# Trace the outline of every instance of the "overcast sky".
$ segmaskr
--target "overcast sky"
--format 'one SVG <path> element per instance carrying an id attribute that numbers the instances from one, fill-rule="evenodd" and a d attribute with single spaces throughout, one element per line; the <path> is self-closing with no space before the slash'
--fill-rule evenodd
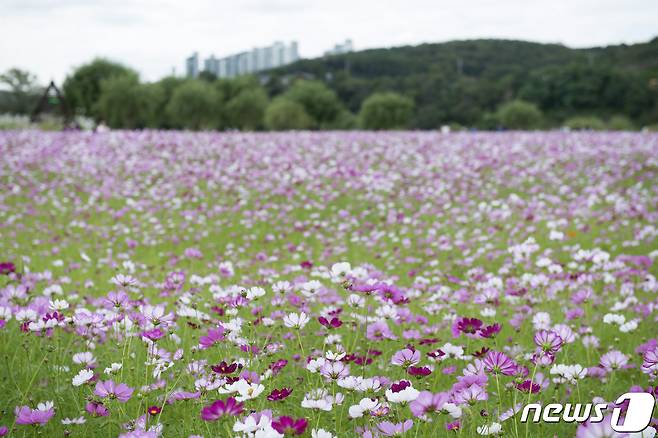
<path id="1" fill-rule="evenodd" d="M 572 47 L 641 42 L 658 35 L 658 0 L 650 0 L 289 0 L 0 0 L 0 71 L 16 66 L 35 72 L 42 83 L 52 79 L 60 81 L 75 67 L 97 56 L 104 56 L 124 63 L 138 70 L 144 79 L 155 80 L 171 73 L 173 67 L 180 76 L 184 71 L 184 58 L 198 50 L 202 59 L 212 54 L 221 56 L 282 40 L 298 40 L 301 57 L 314 57 L 347 38 L 352 38 L 356 49 L 486 37 L 520 39 L 544 42 L 558 42 Z"/>

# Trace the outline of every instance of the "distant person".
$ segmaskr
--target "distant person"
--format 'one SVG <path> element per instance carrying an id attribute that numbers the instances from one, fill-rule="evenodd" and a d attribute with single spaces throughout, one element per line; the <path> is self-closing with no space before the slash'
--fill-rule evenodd
<path id="1" fill-rule="evenodd" d="M 105 121 L 101 121 L 97 126 L 96 125 L 95 132 L 100 133 L 104 133 L 109 131 L 110 130 L 108 126 L 103 122 Z"/>

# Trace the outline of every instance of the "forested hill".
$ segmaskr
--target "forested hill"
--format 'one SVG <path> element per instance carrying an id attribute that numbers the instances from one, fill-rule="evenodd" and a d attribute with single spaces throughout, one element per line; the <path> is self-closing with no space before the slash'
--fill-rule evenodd
<path id="1" fill-rule="evenodd" d="M 479 124 L 504 101 L 517 98 L 536 103 L 550 119 L 559 120 L 576 115 L 594 115 L 606 118 L 615 115 L 624 115 L 640 123 L 654 123 L 658 118 L 658 37 L 647 43 L 578 49 L 573 49 L 557 44 L 544 44 L 521 41 L 484 39 L 367 50 L 329 57 L 303 60 L 271 72 L 270 92 L 275 93 L 294 77 L 310 77 L 323 80 L 335 91 L 350 110 L 357 112 L 364 98 L 376 91 L 393 90 L 412 97 L 416 105 L 413 128 L 433 128 L 444 122 L 455 122 L 467 125 Z"/>

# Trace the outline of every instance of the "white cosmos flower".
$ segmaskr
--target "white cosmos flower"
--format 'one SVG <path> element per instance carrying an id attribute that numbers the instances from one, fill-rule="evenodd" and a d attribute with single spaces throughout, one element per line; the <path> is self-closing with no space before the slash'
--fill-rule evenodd
<path id="1" fill-rule="evenodd" d="M 319 358 L 310 360 L 307 364 L 306 366 L 307 370 L 313 373 L 317 372 L 327 361 L 325 358 L 321 357 Z"/>
<path id="2" fill-rule="evenodd" d="M 254 300 L 265 295 L 265 293 L 266 293 L 264 289 L 259 287 L 252 287 L 246 291 L 246 298 L 250 300 Z"/>
<path id="3" fill-rule="evenodd" d="M 500 423 L 494 422 L 490 425 L 486 425 L 477 427 L 477 430 L 478 434 L 483 435 L 494 435 L 499 434 L 502 430 L 502 426 Z"/>
<path id="4" fill-rule="evenodd" d="M 351 273 L 351 265 L 347 262 L 342 262 L 334 264 L 331 268 L 331 275 L 333 280 L 337 282 L 342 281 L 345 277 Z"/>
<path id="5" fill-rule="evenodd" d="M 88 369 L 83 369 L 75 376 L 73 377 L 72 382 L 73 386 L 80 386 L 90 380 L 94 375 L 93 371 L 92 371 Z"/>
<path id="6" fill-rule="evenodd" d="M 549 234 L 549 239 L 553 241 L 559 241 L 564 239 L 564 233 L 556 230 L 552 230 Z"/>
<path id="7" fill-rule="evenodd" d="M 310 281 L 302 284 L 301 287 L 301 292 L 304 296 L 308 297 L 312 297 L 316 295 L 319 290 L 322 286 L 322 285 L 319 281 L 315 280 Z"/>
<path id="8" fill-rule="evenodd" d="M 603 321 L 604 323 L 609 324 L 623 325 L 626 321 L 624 315 L 618 314 L 609 313 L 605 315 L 604 314 Z"/>
<path id="9" fill-rule="evenodd" d="M 49 410 L 53 408 L 54 406 L 54 402 L 52 401 L 44 401 L 46 402 L 42 402 L 37 405 L 37 410 L 44 412 Z"/>
<path id="10" fill-rule="evenodd" d="M 299 313 L 299 314 L 295 313 L 291 313 L 287 315 L 282 319 L 286 327 L 300 329 L 304 327 L 311 319 L 303 312 Z"/>
<path id="11" fill-rule="evenodd" d="M 638 326 L 638 321 L 637 319 L 633 319 L 623 324 L 619 327 L 619 330 L 624 333 L 626 333 L 634 331 Z"/>
<path id="12" fill-rule="evenodd" d="M 329 432 L 323 429 L 313 429 L 311 433 L 312 438 L 336 438 L 338 437 Z"/>
<path id="13" fill-rule="evenodd" d="M 364 398 L 358 403 L 360 404 L 350 406 L 348 411 L 351 418 L 358 418 L 362 417 L 365 413 L 370 412 L 377 409 L 381 405 L 377 399 Z"/>
<path id="14" fill-rule="evenodd" d="M 334 352 L 330 350 L 325 353 L 326 360 L 327 359 L 333 361 L 339 361 L 345 357 L 347 353 L 343 352 L 338 352 L 334 353 Z"/>
<path id="15" fill-rule="evenodd" d="M 120 363 L 113 363 L 110 365 L 111 366 L 104 369 L 104 373 L 109 375 L 110 374 L 116 373 L 118 371 L 122 368 L 122 364 Z"/>
<path id="16" fill-rule="evenodd" d="M 263 384 L 250 383 L 243 379 L 239 379 L 239 380 L 230 385 L 226 386 L 226 389 L 230 392 L 236 392 L 239 394 L 234 398 L 238 401 L 243 401 L 256 398 L 263 392 L 265 388 Z"/>
<path id="17" fill-rule="evenodd" d="M 385 393 L 387 400 L 392 403 L 407 403 L 416 400 L 419 395 L 419 391 L 410 386 L 396 393 L 391 390 L 392 389 L 387 389 Z"/>
<path id="18" fill-rule="evenodd" d="M 65 300 L 59 300 L 55 299 L 57 300 L 51 300 L 49 304 L 50 305 L 50 309 L 54 311 L 59 311 L 64 310 L 69 308 L 69 303 Z"/>
<path id="19" fill-rule="evenodd" d="M 263 431 L 267 430 L 272 429 L 271 424 L 271 419 L 264 415 L 262 415 L 257 423 L 255 416 L 249 415 L 242 420 L 238 420 L 234 423 L 233 430 L 235 432 L 240 432 L 248 434 L 253 434 L 259 431 Z"/>
<path id="20" fill-rule="evenodd" d="M 284 294 L 292 290 L 292 288 L 290 282 L 286 281 L 278 281 L 272 285 L 272 288 L 274 292 L 280 294 Z"/>
<path id="21" fill-rule="evenodd" d="M 71 419 L 67 417 L 67 418 L 62 419 L 61 422 L 64 425 L 76 425 L 85 424 L 86 420 L 84 416 L 79 416 L 81 417 Z"/>
<path id="22" fill-rule="evenodd" d="M 328 400 L 324 398 L 318 399 L 314 399 L 306 397 L 301 401 L 301 407 L 309 409 L 316 409 L 324 411 L 332 411 L 332 404 Z"/>
<path id="23" fill-rule="evenodd" d="M 95 363 L 95 359 L 92 353 L 90 352 L 80 352 L 82 353 L 77 353 L 73 355 L 72 359 L 74 363 L 82 365 L 90 365 L 94 363 Z"/>

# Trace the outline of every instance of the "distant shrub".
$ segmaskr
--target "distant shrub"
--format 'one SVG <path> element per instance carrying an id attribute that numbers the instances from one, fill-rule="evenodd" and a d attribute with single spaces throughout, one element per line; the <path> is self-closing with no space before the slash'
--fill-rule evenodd
<path id="1" fill-rule="evenodd" d="M 268 129 L 275 130 L 299 130 L 308 129 L 313 126 L 313 121 L 307 113 L 302 105 L 284 98 L 276 98 L 267 108 L 265 114 L 265 124 Z"/>
<path id="2" fill-rule="evenodd" d="M 338 114 L 335 119 L 335 120 L 329 123 L 325 123 L 322 127 L 322 129 L 331 130 L 348 130 L 353 129 L 357 127 L 357 120 L 356 116 L 346 109 L 342 109 Z"/>
<path id="3" fill-rule="evenodd" d="M 241 91 L 234 97 L 229 100 L 226 106 L 226 116 L 228 125 L 232 128 L 237 128 L 243 130 L 253 130 L 261 128 L 263 125 L 265 111 L 268 104 L 268 100 L 267 95 L 263 89 L 259 88 L 247 89 Z"/>
<path id="4" fill-rule="evenodd" d="M 59 131 L 63 130 L 65 126 L 64 122 L 61 118 L 57 117 L 49 116 L 43 116 L 36 124 L 36 128 L 42 131 Z"/>
<path id="5" fill-rule="evenodd" d="M 0 114 L 0 130 L 13 130 L 26 129 L 30 127 L 30 120 L 28 116 L 21 115 L 7 114 Z"/>
<path id="6" fill-rule="evenodd" d="M 103 120 L 112 128 L 134 129 L 148 127 L 157 127 L 158 114 L 159 110 L 164 104 L 164 91 L 156 84 L 141 84 L 134 75 L 117 75 L 101 81 L 101 93 L 96 108 L 99 119 Z"/>
<path id="7" fill-rule="evenodd" d="M 501 105 L 496 112 L 495 117 L 500 126 L 509 129 L 517 129 L 524 130 L 537 129 L 543 126 L 544 120 L 543 114 L 539 108 L 534 104 L 520 100 L 514 100 Z"/>
<path id="8" fill-rule="evenodd" d="M 323 128 L 336 122 L 343 108 L 342 104 L 336 93 L 320 81 L 302 80 L 297 80 L 282 96 L 288 100 L 300 104 L 313 122 L 313 128 Z"/>
<path id="9" fill-rule="evenodd" d="M 631 131 L 636 129 L 632 122 L 628 117 L 621 115 L 615 115 L 609 119 L 608 124 L 608 129 L 615 131 Z"/>
<path id="10" fill-rule="evenodd" d="M 573 130 L 605 130 L 605 124 L 600 118 L 593 116 L 577 116 L 566 120 L 563 125 Z"/>
<path id="11" fill-rule="evenodd" d="M 198 80 L 188 80 L 174 90 L 171 99 L 167 105 L 166 110 L 171 120 L 179 127 L 195 130 L 204 129 L 218 129 L 221 125 L 221 107 L 222 97 L 220 92 L 212 85 L 206 82 Z"/>
<path id="12" fill-rule="evenodd" d="M 366 129 L 382 130 L 393 129 L 404 129 L 408 124 L 413 112 L 414 104 L 411 99 L 396 93 L 390 92 L 372 94 L 362 103 L 359 115 L 361 126 Z"/>

